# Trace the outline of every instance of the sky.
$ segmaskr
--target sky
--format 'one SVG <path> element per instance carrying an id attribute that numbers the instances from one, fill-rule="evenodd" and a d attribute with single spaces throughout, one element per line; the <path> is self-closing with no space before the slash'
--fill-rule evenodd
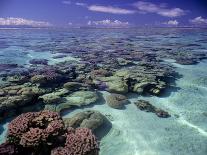
<path id="1" fill-rule="evenodd" d="M 59 26 L 74 27 L 78 26 L 113 27 L 149 26 L 194 26 L 207 25 L 207 0 L 0 0 L 0 26 L 15 25 L 25 25 L 37 27 Z"/>

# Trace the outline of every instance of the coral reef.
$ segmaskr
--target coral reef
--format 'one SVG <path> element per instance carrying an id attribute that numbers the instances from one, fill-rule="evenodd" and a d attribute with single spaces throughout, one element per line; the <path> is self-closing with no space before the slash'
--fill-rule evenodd
<path id="1" fill-rule="evenodd" d="M 97 141 L 95 136 L 92 133 L 90 129 L 84 128 L 79 128 L 75 129 L 71 128 L 66 129 L 68 130 L 66 134 L 66 142 L 64 147 L 59 147 L 52 150 L 51 155 L 65 154 L 70 155 L 98 155 L 99 149 L 99 145 Z"/>
<path id="2" fill-rule="evenodd" d="M 46 59 L 33 59 L 29 61 L 30 64 L 37 65 L 48 65 L 48 60 Z"/>
<path id="3" fill-rule="evenodd" d="M 74 82 L 68 82 L 64 84 L 64 88 L 71 91 L 75 91 L 80 89 L 81 86 L 82 88 L 83 84 L 82 83 Z"/>
<path id="4" fill-rule="evenodd" d="M 138 100 L 138 101 L 134 103 L 139 109 L 143 111 L 155 113 L 158 117 L 165 118 L 171 117 L 169 116 L 171 115 L 167 112 L 161 109 L 157 108 L 151 104 L 147 101 L 143 100 Z"/>
<path id="5" fill-rule="evenodd" d="M 31 112 L 22 114 L 10 122 L 8 128 L 7 142 L 0 145 L 0 154 L 11 155 L 18 155 L 22 154 L 29 155 L 38 155 L 42 154 L 49 155 L 54 155 L 63 153 L 63 152 L 69 155 L 87 155 L 89 154 L 94 155 L 98 155 L 99 149 L 99 145 L 97 140 L 95 136 L 90 129 L 86 128 L 80 128 L 74 129 L 70 127 L 66 129 L 62 119 L 58 113 L 44 110 L 46 111 L 35 112 Z M 96 116 L 96 114 L 92 112 L 92 115 Z"/>
<path id="6" fill-rule="evenodd" d="M 18 154 L 18 151 L 15 146 L 16 145 L 10 144 L 6 142 L 6 143 L 1 144 L 0 147 L 0 154 L 3 155 L 14 155 Z"/>
<path id="7" fill-rule="evenodd" d="M 94 130 L 103 125 L 105 120 L 105 116 L 103 116 L 100 112 L 96 111 L 88 110 L 89 111 L 85 111 L 75 114 L 73 117 L 69 118 L 64 118 L 63 120 L 67 128 L 68 127 L 77 128 L 79 127 L 88 128 L 92 130 Z"/>
<path id="8" fill-rule="evenodd" d="M 88 91 L 77 91 L 75 92 L 70 95 L 66 97 L 65 96 L 66 101 L 69 105 L 80 106 L 86 105 L 96 102 L 98 99 L 98 94 L 97 96 L 96 92 Z"/>
<path id="9" fill-rule="evenodd" d="M 24 85 L 15 85 L 13 86 L 9 86 L 1 88 L 0 89 L 0 115 L 2 115 L 2 116 L 9 110 L 16 110 L 16 108 L 21 108 L 19 107 L 27 106 L 33 104 L 38 101 L 38 96 L 50 91 L 49 89 L 44 89 L 36 87 L 38 86 Z"/>
<path id="10" fill-rule="evenodd" d="M 127 101 L 127 97 L 123 95 L 119 94 L 111 94 L 107 96 L 106 99 L 106 103 L 111 107 L 116 109 L 120 109 L 124 107 L 124 103 L 125 105 Z"/>

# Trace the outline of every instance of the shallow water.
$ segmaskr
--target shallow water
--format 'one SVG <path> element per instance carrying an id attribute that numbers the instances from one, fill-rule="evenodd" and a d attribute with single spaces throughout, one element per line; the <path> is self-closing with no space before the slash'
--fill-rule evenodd
<path id="1" fill-rule="evenodd" d="M 207 71 L 206 69 L 207 61 L 203 61 L 197 65 L 186 66 L 175 64 L 178 68 L 176 70 L 184 76 L 181 79 L 177 80 L 176 85 L 181 88 L 178 92 L 171 92 L 170 96 L 161 98 L 157 97 L 145 97 L 132 95 L 130 100 L 132 103 L 139 99 L 144 99 L 149 101 L 158 107 L 167 110 L 172 116 L 171 118 L 161 119 L 152 113 L 148 113 L 141 111 L 133 104 L 126 105 L 126 109 L 120 110 L 112 109 L 105 104 L 99 105 L 95 105 L 91 108 L 87 108 L 97 110 L 109 117 L 112 124 L 112 128 L 108 134 L 101 140 L 101 155 L 115 154 L 122 155 L 174 155 L 183 155 L 187 154 L 192 155 L 205 155 L 207 152 L 207 127 L 206 122 L 207 118 L 206 114 L 207 106 L 207 84 L 200 80 L 200 78 L 207 78 Z M 82 110 L 78 110 L 63 116 L 68 117 Z M 102 93 L 105 95 L 108 93 L 104 92 Z"/>
<path id="2" fill-rule="evenodd" d="M 168 90 L 165 97 L 145 96 L 139 96 L 135 94 L 128 94 L 131 104 L 126 105 L 124 110 L 119 110 L 111 108 L 104 103 L 99 103 L 92 106 L 65 112 L 63 116 L 68 117 L 85 109 L 92 109 L 97 110 L 106 115 L 112 124 L 111 130 L 101 140 L 100 147 L 100 155 L 191 155 L 207 155 L 207 68 L 207 61 L 204 60 L 195 65 L 180 65 L 167 59 L 166 62 L 175 66 L 175 70 L 183 76 L 175 81 L 178 91 Z M 65 50 L 71 51 L 75 47 L 80 47 L 80 50 L 107 50 L 112 51 L 118 47 L 109 44 L 122 40 L 121 44 L 125 50 L 129 45 L 131 49 L 146 50 L 158 49 L 161 51 L 171 47 L 175 50 L 180 50 L 187 49 L 195 52 L 200 51 L 207 51 L 207 44 L 199 41 L 207 38 L 207 30 L 195 29 L 191 30 L 167 29 L 162 30 L 158 29 L 142 30 L 81 30 L 14 30 L 0 30 L 0 64 L 11 63 L 16 63 L 26 68 L 30 65 L 29 60 L 36 58 L 48 58 L 49 64 L 53 64 L 67 60 L 79 61 L 80 59 L 73 57 L 70 52 L 66 53 L 67 57 L 55 59 L 53 57 L 60 54 Z M 138 99 L 144 99 L 149 101 L 154 105 L 168 111 L 172 117 L 168 118 L 159 118 L 154 114 L 141 111 L 133 104 Z M 0 143 L 4 142 L 8 123 L 6 123 L 1 123 L 0 129 L 1 133 L 0 138 Z M 192 44 L 196 42 L 200 46 L 188 46 L 188 44 Z M 109 93 L 102 91 L 103 97 Z"/>

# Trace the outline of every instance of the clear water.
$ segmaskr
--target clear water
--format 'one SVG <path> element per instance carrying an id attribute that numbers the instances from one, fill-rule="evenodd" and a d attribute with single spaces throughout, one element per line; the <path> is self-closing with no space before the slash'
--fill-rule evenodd
<path id="1" fill-rule="evenodd" d="M 72 112 L 64 112 L 64 117 L 68 117 L 85 109 L 95 109 L 110 117 L 112 128 L 107 135 L 102 138 L 100 155 L 207 155 L 207 61 L 204 60 L 195 65 L 188 65 L 186 66 L 177 64 L 172 61 L 165 60 L 176 67 L 176 71 L 180 73 L 183 77 L 176 80 L 176 86 L 181 89 L 174 91 L 169 90 L 171 93 L 165 97 L 144 97 L 133 94 L 129 95 L 130 99 L 132 103 L 138 99 L 143 99 L 148 100 L 156 106 L 168 111 L 173 116 L 167 119 L 159 119 L 156 115 L 138 110 L 134 104 L 128 104 L 124 110 L 118 110 L 108 107 L 105 103 L 79 109 Z M 121 47 L 125 49 L 130 48 L 130 49 L 141 50 L 161 49 L 170 48 L 175 50 L 207 51 L 207 30 L 203 29 L 83 29 L 61 30 L 48 30 L 44 29 L 32 30 L 0 30 L 0 63 L 16 63 L 25 67 L 29 67 L 29 60 L 36 58 L 47 58 L 51 64 L 67 60 L 71 60 L 80 61 L 68 53 L 66 58 L 54 59 L 53 56 L 59 55 L 56 51 L 72 50 L 77 47 L 81 50 L 108 50 L 112 52 L 118 47 L 110 43 L 122 40 Z M 8 123 L 1 123 L 0 132 L 1 130 L 0 142 L 4 142 L 7 128 Z M 199 44 L 199 46 L 186 46 L 194 43 Z M 104 96 L 108 92 L 102 92 Z"/>

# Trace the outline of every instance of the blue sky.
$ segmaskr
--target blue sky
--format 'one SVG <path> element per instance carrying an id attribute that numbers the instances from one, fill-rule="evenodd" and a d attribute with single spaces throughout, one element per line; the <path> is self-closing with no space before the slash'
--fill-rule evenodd
<path id="1" fill-rule="evenodd" d="M 116 27 L 139 26 L 147 25 L 156 26 L 163 25 L 167 26 L 200 25 L 207 25 L 207 0 L 138 0 L 0 0 L 0 25 L 21 25 L 48 26 L 109 26 Z"/>

